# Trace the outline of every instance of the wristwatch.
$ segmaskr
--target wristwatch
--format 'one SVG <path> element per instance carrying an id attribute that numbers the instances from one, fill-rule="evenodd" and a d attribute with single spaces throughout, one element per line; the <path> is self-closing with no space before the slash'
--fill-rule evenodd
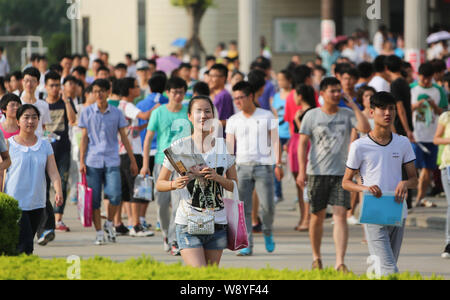
<path id="1" fill-rule="evenodd" d="M 277 167 L 281 169 L 283 169 L 283 165 L 281 164 L 276 164 L 276 168 Z"/>

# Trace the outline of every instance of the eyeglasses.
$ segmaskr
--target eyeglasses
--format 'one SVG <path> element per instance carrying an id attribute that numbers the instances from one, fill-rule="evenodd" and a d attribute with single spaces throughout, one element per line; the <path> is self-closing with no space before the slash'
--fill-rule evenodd
<path id="1" fill-rule="evenodd" d="M 37 83 L 37 80 L 35 79 L 26 79 L 22 81 L 26 84 L 29 83 L 35 83 L 33 84 Z"/>
<path id="2" fill-rule="evenodd" d="M 238 96 L 240 97 L 236 97 L 233 99 L 239 101 L 247 98 L 249 97 L 247 96 Z"/>
<path id="3" fill-rule="evenodd" d="M 104 94 L 107 92 L 104 90 L 93 90 L 92 93 L 95 94 Z"/>

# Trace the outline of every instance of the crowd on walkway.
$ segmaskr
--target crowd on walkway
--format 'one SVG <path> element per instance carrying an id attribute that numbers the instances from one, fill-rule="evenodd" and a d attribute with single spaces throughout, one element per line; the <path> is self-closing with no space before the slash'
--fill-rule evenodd
<path id="1" fill-rule="evenodd" d="M 263 233 L 266 250 L 270 253 L 276 251 L 276 238 L 273 233 L 276 204 L 285 200 L 281 180 L 290 171 L 295 179 L 300 216 L 294 230 L 309 233 L 313 254 L 313 268 L 322 269 L 321 246 L 324 220 L 331 211 L 334 223 L 333 236 L 336 247 L 336 269 L 347 273 L 345 262 L 349 226 L 359 223 L 354 214 L 364 191 L 378 197 L 393 191 L 399 204 L 404 202 L 404 219 L 415 205 L 432 208 L 436 205 L 427 199 L 431 186 L 433 195 L 444 191 L 450 204 L 450 114 L 447 110 L 450 90 L 450 60 L 445 40 L 430 46 L 429 59 L 416 70 L 404 60 L 403 41 L 381 26 L 371 45 L 362 32 L 318 45 L 316 58 L 303 64 L 300 55 L 294 55 L 286 68 L 276 73 L 272 68 L 270 49 L 266 45 L 251 66 L 248 75 L 241 72 L 236 42 L 218 45 L 215 55 L 207 56 L 204 65 L 196 56 L 169 72 L 158 71 L 157 56 L 136 61 L 127 53 L 123 63 L 111 66 L 107 52 L 93 53 L 93 46 L 87 46 L 86 55 L 66 55 L 56 64 L 49 67 L 46 56 L 34 55 L 24 71 L 10 72 L 0 50 L 0 107 L 2 114 L 0 124 L 0 169 L 4 174 L 4 192 L 18 200 L 21 209 L 19 253 L 33 254 L 35 235 L 39 245 L 44 246 L 54 240 L 56 232 L 70 232 L 63 220 L 66 203 L 77 202 L 77 183 L 85 180 L 93 192 L 93 219 L 96 245 L 115 242 L 120 234 L 146 238 L 155 235 L 150 229 L 161 231 L 163 250 L 173 255 L 181 255 L 187 265 L 198 266 L 218 264 L 227 245 L 227 219 L 223 200 L 237 187 L 239 197 L 244 204 L 249 246 L 236 253 L 243 257 L 253 255 L 253 235 Z M 398 272 L 397 264 L 405 227 L 363 225 L 370 254 L 380 256 L 383 275 Z M 196 174 L 179 174 L 164 153 L 168 147 L 184 153 L 200 154 L 207 165 Z M 137 175 L 153 177 L 157 220 L 145 220 L 150 202 L 134 198 L 134 182 Z M 211 204 L 214 212 L 214 234 L 192 235 L 188 229 L 189 218 L 202 214 Z M 444 258 L 450 258 L 450 209 L 447 218 Z M 418 189 L 415 204 L 412 200 L 413 189 Z M 283 161 L 283 152 L 287 153 L 288 169 Z M 127 225 L 123 222 L 122 215 L 127 215 Z"/>

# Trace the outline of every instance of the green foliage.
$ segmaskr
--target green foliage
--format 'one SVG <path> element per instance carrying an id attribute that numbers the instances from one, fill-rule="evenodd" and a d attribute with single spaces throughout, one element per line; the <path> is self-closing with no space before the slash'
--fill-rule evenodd
<path id="1" fill-rule="evenodd" d="M 44 0 L 0 0 L 0 26 L 9 26 L 9 34 L 14 35 L 39 35 L 48 36 L 55 32 L 63 31 L 70 32 L 70 23 L 66 15 L 66 12 L 69 6 L 66 1 Z"/>
<path id="2" fill-rule="evenodd" d="M 250 280 L 365 280 L 369 279 L 365 276 L 359 276 L 352 273 L 348 274 L 339 273 L 332 269 L 327 269 L 322 271 L 284 270 L 277 270 L 269 267 L 258 270 L 247 268 L 219 268 L 215 266 L 200 269 L 184 266 L 180 263 L 172 264 L 166 264 L 156 261 L 147 255 L 136 259 L 130 259 L 124 262 L 115 262 L 107 258 L 97 257 L 86 260 L 81 260 L 80 275 L 82 280 Z M 23 255 L 18 257 L 0 257 L 0 280 L 67 280 L 67 270 L 73 265 L 67 263 L 65 259 L 57 259 L 47 260 L 32 256 Z M 425 279 L 419 274 L 404 273 L 382 279 L 386 280 L 421 280 Z M 432 280 L 443 279 L 436 276 L 431 276 Z"/>
<path id="3" fill-rule="evenodd" d="M 51 37 L 48 44 L 48 56 L 49 64 L 57 63 L 63 55 L 68 54 L 71 52 L 71 38 L 69 34 L 63 33 L 56 33 L 51 36 Z"/>
<path id="4" fill-rule="evenodd" d="M 205 8 L 205 9 L 213 5 L 214 1 L 215 0 L 170 0 L 171 4 L 175 6 L 189 7 L 190 6 L 196 5 L 203 4 L 203 7 L 201 8 Z"/>
<path id="5" fill-rule="evenodd" d="M 21 216 L 21 211 L 18 204 L 18 201 L 11 197 L 5 194 L 1 193 L 0 194 L 0 255 L 17 255 L 17 248 L 19 237 L 19 227 L 18 222 Z"/>

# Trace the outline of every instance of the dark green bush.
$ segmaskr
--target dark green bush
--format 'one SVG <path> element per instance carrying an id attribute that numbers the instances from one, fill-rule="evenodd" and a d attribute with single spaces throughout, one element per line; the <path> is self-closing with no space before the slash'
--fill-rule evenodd
<path id="1" fill-rule="evenodd" d="M 0 193 L 0 255 L 9 255 L 7 256 L 17 255 L 17 247 L 19 239 L 19 225 L 18 223 L 21 216 L 21 211 L 18 204 L 18 201 L 11 197 L 3 193 Z"/>

